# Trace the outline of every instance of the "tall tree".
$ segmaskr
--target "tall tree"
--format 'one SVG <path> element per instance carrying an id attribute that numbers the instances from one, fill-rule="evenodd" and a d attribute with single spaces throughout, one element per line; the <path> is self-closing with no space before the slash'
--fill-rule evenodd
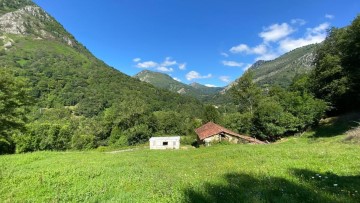
<path id="1" fill-rule="evenodd" d="M 250 71 L 246 71 L 243 76 L 239 79 L 238 83 L 231 88 L 230 91 L 234 99 L 235 104 L 239 106 L 239 111 L 243 113 L 248 112 L 252 115 L 254 111 L 254 110 L 258 104 L 261 97 L 261 90 L 253 81 L 252 73 Z"/>
<path id="2" fill-rule="evenodd" d="M 220 123 L 221 121 L 220 113 L 218 111 L 214 106 L 210 105 L 209 105 L 205 107 L 204 117 L 204 121 L 207 122 L 211 122 L 209 121 L 216 123 Z"/>
<path id="3" fill-rule="evenodd" d="M 357 108 L 360 101 L 360 65 L 360 14 L 352 23 L 350 26 L 340 29 L 334 28 L 330 30 L 328 35 L 321 48 L 317 50 L 315 61 L 316 66 L 311 76 L 313 92 L 317 95 L 316 96 L 331 103 L 335 112 L 340 112 L 350 110 Z"/>
<path id="4" fill-rule="evenodd" d="M 29 90 L 26 86 L 26 83 L 24 79 L 18 77 L 14 77 L 13 73 L 5 68 L 0 68 L 0 154 L 9 153 L 14 152 L 15 147 L 13 141 L 11 137 L 14 130 L 23 130 L 26 118 L 25 115 L 26 111 L 24 107 L 30 103 Z"/>

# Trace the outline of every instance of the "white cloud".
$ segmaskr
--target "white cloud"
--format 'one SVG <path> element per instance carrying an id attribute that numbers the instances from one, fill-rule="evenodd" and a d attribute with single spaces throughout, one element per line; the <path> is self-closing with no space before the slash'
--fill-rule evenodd
<path id="1" fill-rule="evenodd" d="M 173 79 L 179 82 L 183 82 L 181 80 L 175 77 L 173 77 Z"/>
<path id="2" fill-rule="evenodd" d="M 335 16 L 330 14 L 326 14 L 325 17 L 325 18 L 329 19 L 333 19 Z"/>
<path id="3" fill-rule="evenodd" d="M 240 45 L 232 47 L 230 50 L 230 52 L 235 53 L 240 53 L 242 52 L 246 54 L 263 54 L 267 52 L 267 48 L 265 44 L 261 44 L 255 47 L 250 48 L 248 45 L 244 44 L 240 44 Z"/>
<path id="4" fill-rule="evenodd" d="M 330 24 L 328 23 L 323 23 L 318 26 L 314 28 L 308 28 L 307 30 L 309 35 L 310 34 L 323 34 L 325 31 L 325 35 L 327 30 L 330 26 Z"/>
<path id="5" fill-rule="evenodd" d="M 308 28 L 306 33 L 305 36 L 297 39 L 289 38 L 284 39 L 279 42 L 279 48 L 281 52 L 287 52 L 297 48 L 300 47 L 311 44 L 318 43 L 322 42 L 326 37 L 327 33 L 327 29 L 330 27 L 330 23 L 323 23 L 318 26 L 313 28 Z"/>
<path id="6" fill-rule="evenodd" d="M 141 61 L 141 58 L 134 58 L 133 61 L 134 62 L 136 63 Z"/>
<path id="7" fill-rule="evenodd" d="M 200 75 L 198 72 L 194 71 L 190 71 L 190 72 L 186 74 L 186 79 L 190 81 L 190 80 L 197 79 L 211 78 L 212 76 L 212 74 L 205 75 L 205 76 Z"/>
<path id="8" fill-rule="evenodd" d="M 306 21 L 302 19 L 296 18 L 298 19 L 293 19 L 291 20 L 291 24 L 298 25 L 300 25 L 301 26 L 306 24 Z"/>
<path id="9" fill-rule="evenodd" d="M 186 65 L 188 64 L 184 63 L 181 63 L 183 64 L 179 64 L 179 66 L 178 66 L 180 70 L 186 70 Z"/>
<path id="10" fill-rule="evenodd" d="M 205 84 L 205 86 L 210 87 L 217 87 L 217 86 L 210 84 Z"/>
<path id="11" fill-rule="evenodd" d="M 326 22 L 312 28 L 307 28 L 305 34 L 299 37 L 294 37 L 293 33 L 298 30 L 298 28 L 306 23 L 304 19 L 292 19 L 291 24 L 285 23 L 277 24 L 273 24 L 267 27 L 263 28 L 263 31 L 259 33 L 259 36 L 262 40 L 262 42 L 256 46 L 251 47 L 246 44 L 240 44 L 231 48 L 229 53 L 241 53 L 249 55 L 254 55 L 255 61 L 260 60 L 272 60 L 285 53 L 294 49 L 311 44 L 319 43 L 323 41 L 326 37 L 327 31 L 330 27 L 330 24 Z M 236 66 L 240 67 L 240 64 L 228 63 L 232 61 L 223 61 L 223 65 L 229 65 Z M 244 70 L 247 70 L 251 65 L 249 64 L 241 64 Z"/>
<path id="12" fill-rule="evenodd" d="M 182 63 L 180 64 L 176 62 L 178 61 L 173 60 L 169 57 L 166 57 L 164 61 L 162 63 L 158 63 L 153 61 L 147 61 L 141 62 L 142 59 L 140 58 L 134 58 L 133 60 L 136 64 L 137 62 L 136 67 L 138 68 L 151 69 L 155 69 L 162 72 L 173 72 L 174 70 L 174 66 L 177 64 L 180 70 L 185 70 L 186 68 L 186 63 Z"/>
<path id="13" fill-rule="evenodd" d="M 234 61 L 222 61 L 222 62 L 224 66 L 235 67 L 241 67 L 245 64 Z"/>
<path id="14" fill-rule="evenodd" d="M 224 82 L 229 83 L 231 82 L 230 77 L 231 76 L 220 76 L 219 79 Z"/>
<path id="15" fill-rule="evenodd" d="M 229 51 L 232 53 L 239 53 L 243 52 L 248 53 L 250 49 L 246 44 L 242 44 L 235 46 L 230 49 Z"/>
<path id="16" fill-rule="evenodd" d="M 144 69 L 149 68 L 153 68 L 158 66 L 158 64 L 156 62 L 152 61 L 144 61 L 146 62 L 138 63 L 136 66 L 136 67 L 141 68 L 146 68 Z"/>
<path id="17" fill-rule="evenodd" d="M 162 72 L 173 72 L 174 71 L 173 68 L 168 68 L 164 66 L 160 66 L 155 69 Z"/>
<path id="18" fill-rule="evenodd" d="M 251 49 L 251 53 L 256 54 L 260 54 L 258 55 L 262 54 L 265 54 L 267 52 L 267 48 L 265 44 L 261 44 Z"/>
<path id="19" fill-rule="evenodd" d="M 175 61 L 171 60 L 170 56 L 169 58 L 168 56 L 163 63 L 160 65 L 166 67 L 175 65 L 178 63 Z"/>
<path id="20" fill-rule="evenodd" d="M 224 52 L 222 52 L 221 55 L 227 58 L 228 56 L 229 58 L 229 54 L 228 54 Z"/>
<path id="21" fill-rule="evenodd" d="M 293 28 L 286 23 L 281 23 L 283 24 L 275 24 L 271 25 L 268 27 L 264 28 L 264 31 L 259 34 L 260 37 L 263 38 L 264 42 L 275 42 L 280 40 L 281 39 L 286 37 L 295 31 Z"/>

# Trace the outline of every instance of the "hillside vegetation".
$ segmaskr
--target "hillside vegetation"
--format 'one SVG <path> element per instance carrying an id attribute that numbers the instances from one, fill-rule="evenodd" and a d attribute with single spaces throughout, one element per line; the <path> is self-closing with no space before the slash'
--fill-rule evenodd
<path id="1" fill-rule="evenodd" d="M 353 117 L 334 119 L 326 119 L 318 130 L 312 131 L 297 137 L 282 140 L 277 143 L 265 145 L 219 145 L 206 148 L 169 151 L 152 151 L 141 148 L 135 150 L 116 153 L 108 153 L 92 151 L 80 152 L 40 152 L 18 155 L 10 155 L 0 156 L 0 200 L 7 202 L 13 202 L 32 201 L 36 202 L 71 201 L 102 202 L 106 201 L 127 202 L 350 202 L 360 202 L 360 164 L 359 145 L 349 144 L 345 139 L 344 133 L 353 123 Z M 337 134 L 332 133 L 335 128 Z"/>
<path id="2" fill-rule="evenodd" d="M 290 85 L 295 76 L 305 74 L 310 72 L 314 67 L 314 60 L 316 48 L 320 46 L 313 44 L 298 48 L 283 55 L 273 60 L 269 61 L 265 61 L 254 65 L 249 70 L 253 72 L 254 78 L 254 82 L 262 86 L 265 85 L 279 85 L 283 87 L 286 87 Z"/>
<path id="3" fill-rule="evenodd" d="M 274 60 L 266 61 L 262 60 L 258 61 L 251 66 L 248 70 L 252 72 L 254 82 L 260 86 L 266 87 L 276 85 L 286 88 L 290 85 L 295 77 L 298 76 L 310 73 L 310 71 L 314 68 L 315 52 L 320 45 L 315 44 L 311 44 L 303 47 L 298 48 L 282 55 Z M 240 78 L 237 78 L 234 82 L 227 86 L 223 92 L 224 93 L 236 84 Z"/>
<path id="4" fill-rule="evenodd" d="M 2 113 L 0 120 L 0 154 L 14 152 L 15 148 L 17 152 L 45 150 L 83 149 L 109 145 L 120 146 L 133 145 L 146 141 L 153 134 L 166 135 L 192 135 L 195 127 L 199 125 L 198 119 L 203 115 L 203 105 L 194 98 L 186 97 L 169 91 L 156 88 L 152 85 L 137 80 L 118 71 L 96 58 L 57 22 L 48 14 L 30 1 L 3 1 L 0 5 L 0 35 L 0 86 L 3 91 L 16 81 L 25 81 L 26 89 L 20 93 L 32 98 L 31 102 L 24 105 L 18 105 L 16 109 L 17 119 L 12 119 L 2 104 L 11 101 L 10 95 L 0 95 L 0 109 Z"/>
<path id="5" fill-rule="evenodd" d="M 169 75 L 157 72 L 147 70 L 143 70 L 133 77 L 153 85 L 156 87 L 178 93 L 182 95 L 190 96 L 196 98 L 201 101 L 206 102 L 210 102 L 212 97 L 217 93 L 218 93 L 224 89 L 220 87 L 209 87 L 202 85 L 198 83 L 192 83 L 189 85 L 183 83 L 175 80 L 171 77 Z"/>

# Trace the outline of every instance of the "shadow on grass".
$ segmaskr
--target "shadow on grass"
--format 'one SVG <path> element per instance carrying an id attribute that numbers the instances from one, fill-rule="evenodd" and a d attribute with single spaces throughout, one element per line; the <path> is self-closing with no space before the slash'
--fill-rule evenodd
<path id="1" fill-rule="evenodd" d="M 331 137 L 344 134 L 346 132 L 352 128 L 358 125 L 358 123 L 356 123 L 360 121 L 360 114 L 358 111 L 357 113 L 353 113 L 337 117 L 328 118 L 321 121 L 319 125 L 315 131 L 315 134 L 311 137 L 315 138 L 326 137 Z"/>
<path id="2" fill-rule="evenodd" d="M 247 174 L 231 173 L 224 175 L 225 182 L 221 184 L 215 184 L 205 183 L 204 186 L 197 188 L 189 188 L 185 190 L 186 202 L 196 203 L 205 202 L 222 202 L 226 203 L 235 202 L 360 202 L 359 195 L 355 191 L 360 192 L 360 176 L 352 177 L 343 177 L 332 174 L 321 174 L 306 170 L 298 169 L 290 170 L 290 173 L 299 180 L 295 183 L 283 178 L 262 176 L 263 177 L 255 177 Z M 326 180 L 317 180 L 322 178 L 318 176 L 327 177 Z M 333 184 L 339 184 L 336 186 Z"/>
<path id="3" fill-rule="evenodd" d="M 355 176 L 339 176 L 335 174 L 330 172 L 322 173 L 317 173 L 313 171 L 304 169 L 292 169 L 291 171 L 293 175 L 297 177 L 301 182 L 304 182 L 311 186 L 314 190 L 318 192 L 318 193 L 325 192 L 334 197 L 338 197 L 346 202 L 360 202 L 360 174 Z"/>

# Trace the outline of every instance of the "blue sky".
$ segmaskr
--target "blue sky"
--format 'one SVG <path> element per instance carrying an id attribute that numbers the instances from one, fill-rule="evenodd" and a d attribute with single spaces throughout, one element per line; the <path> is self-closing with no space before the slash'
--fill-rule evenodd
<path id="1" fill-rule="evenodd" d="M 54 17 L 98 58 L 122 72 L 131 76 L 142 70 L 147 69 L 166 73 L 185 83 L 198 82 L 205 85 L 224 86 L 239 77 L 251 64 L 260 59 L 269 60 L 297 47 L 312 43 L 322 42 L 326 35 L 326 30 L 332 27 L 342 27 L 350 24 L 353 19 L 360 13 L 360 4 L 358 0 L 280 0 L 276 1 L 256 0 L 246 1 L 240 0 L 92 0 L 34 0 L 38 4 Z"/>

